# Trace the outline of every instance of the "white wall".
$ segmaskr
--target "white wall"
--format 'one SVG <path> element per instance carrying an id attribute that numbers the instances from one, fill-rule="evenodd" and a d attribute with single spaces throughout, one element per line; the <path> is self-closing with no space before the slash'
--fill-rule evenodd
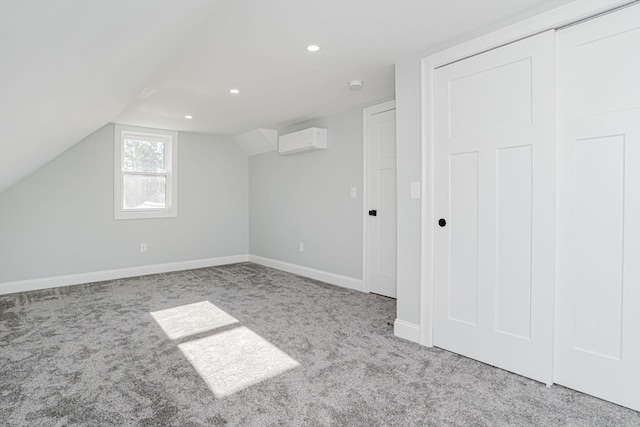
<path id="1" fill-rule="evenodd" d="M 302 123 L 292 128 L 279 130 L 281 134 L 313 126 L 328 128 L 328 150 L 284 157 L 274 152 L 253 156 L 249 160 L 250 228 L 250 254 L 353 278 L 362 279 L 362 230 L 363 218 L 362 191 L 363 169 L 363 109 L 355 109 L 343 113 Z M 350 187 L 358 187 L 358 198 L 350 199 Z M 304 253 L 299 252 L 299 245 L 304 242 Z"/>
<path id="2" fill-rule="evenodd" d="M 165 263 L 244 254 L 248 253 L 248 158 L 230 139 L 192 133 L 180 132 L 178 155 L 179 218 L 114 221 L 113 191 L 114 126 L 109 124 L 95 132 L 31 175 L 0 194 L 0 282 L 6 282 Z M 148 253 L 139 253 L 140 242 L 148 243 Z"/>
<path id="3" fill-rule="evenodd" d="M 397 319 L 417 325 L 420 321 L 421 251 L 421 199 L 410 199 L 410 182 L 421 182 L 421 135 L 420 58 L 414 58 L 396 64 L 396 115 L 397 143 L 397 217 L 398 222 L 397 233 Z"/>

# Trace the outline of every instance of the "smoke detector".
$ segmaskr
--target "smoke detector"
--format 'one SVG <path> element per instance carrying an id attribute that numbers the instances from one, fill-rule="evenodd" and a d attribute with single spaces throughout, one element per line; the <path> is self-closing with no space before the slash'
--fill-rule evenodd
<path id="1" fill-rule="evenodd" d="M 359 80 L 352 80 L 348 82 L 348 86 L 350 90 L 357 91 L 361 90 L 363 86 L 363 82 Z"/>

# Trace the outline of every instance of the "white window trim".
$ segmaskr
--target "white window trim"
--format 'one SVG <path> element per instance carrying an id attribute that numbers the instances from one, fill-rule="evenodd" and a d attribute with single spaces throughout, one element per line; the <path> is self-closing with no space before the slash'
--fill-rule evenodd
<path id="1" fill-rule="evenodd" d="M 114 160 L 114 220 L 133 219 L 169 218 L 178 216 L 178 208 L 177 203 L 178 197 L 177 172 L 178 144 L 178 132 L 172 131 L 115 124 L 115 137 L 114 145 L 115 149 Z M 162 209 L 124 210 L 122 204 L 123 200 L 122 195 L 124 172 L 122 167 L 123 163 L 123 149 L 124 135 L 135 135 L 156 138 L 169 139 L 169 144 L 164 148 L 170 159 L 167 172 L 161 175 L 167 175 L 167 192 L 165 198 L 167 208 Z M 153 173 L 146 173 L 143 175 L 153 175 Z"/>

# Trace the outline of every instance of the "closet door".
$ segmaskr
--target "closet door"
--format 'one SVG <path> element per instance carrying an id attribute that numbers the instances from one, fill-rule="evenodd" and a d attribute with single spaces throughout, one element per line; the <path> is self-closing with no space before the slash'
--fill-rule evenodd
<path id="1" fill-rule="evenodd" d="M 437 69 L 434 74 L 435 192 L 435 256 L 434 345 L 546 383 L 552 381 L 552 333 L 555 231 L 555 173 L 554 124 L 555 110 L 554 31 L 549 31 Z"/>
<path id="2" fill-rule="evenodd" d="M 557 32 L 558 48 L 558 258 L 556 304 L 555 382 L 640 411 L 640 38 L 640 5 L 634 5 Z"/>

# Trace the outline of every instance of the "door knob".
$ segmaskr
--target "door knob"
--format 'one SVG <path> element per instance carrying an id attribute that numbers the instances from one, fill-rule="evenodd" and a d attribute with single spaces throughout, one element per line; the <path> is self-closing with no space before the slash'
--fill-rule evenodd
<path id="1" fill-rule="evenodd" d="M 440 218 L 442 219 L 439 219 L 438 223 L 440 227 L 445 227 L 446 223 L 446 220 L 444 218 Z"/>
<path id="2" fill-rule="evenodd" d="M 377 216 L 377 210 L 369 210 L 369 212 L 368 212 L 370 216 Z"/>

